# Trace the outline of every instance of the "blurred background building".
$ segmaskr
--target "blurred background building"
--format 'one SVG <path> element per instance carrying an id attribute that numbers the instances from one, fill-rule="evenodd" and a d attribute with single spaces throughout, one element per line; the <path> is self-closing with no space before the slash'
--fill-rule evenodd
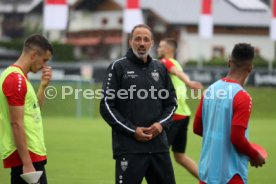
<path id="1" fill-rule="evenodd" d="M 7 59 L 15 60 L 22 49 L 23 38 L 33 33 L 41 33 L 45 35 L 54 43 L 55 55 L 53 59 L 53 64 L 59 65 L 59 63 L 70 62 L 72 66 L 81 66 L 83 62 L 88 66 L 94 66 L 93 75 L 102 74 L 104 70 L 95 70 L 99 66 L 105 66 L 113 60 L 122 56 L 126 52 L 128 34 L 124 32 L 123 28 L 124 24 L 124 12 L 126 8 L 127 0 L 21 0 L 0 0 L 0 59 L 7 61 Z M 183 64 L 187 66 L 197 66 L 197 69 L 201 69 L 205 66 L 215 67 L 224 66 L 230 54 L 234 44 L 240 42 L 246 42 L 250 43 L 256 47 L 256 61 L 257 65 L 262 66 L 268 71 L 273 71 L 273 61 L 275 60 L 276 46 L 275 42 L 270 38 L 270 25 L 273 12 L 272 0 L 250 0 L 250 2 L 245 0 L 212 0 L 210 14 L 213 21 L 211 38 L 202 38 L 199 34 L 199 24 L 202 13 L 202 0 L 131 0 L 138 3 L 143 16 L 144 23 L 148 24 L 154 30 L 154 37 L 156 45 L 151 54 L 156 57 L 156 47 L 160 39 L 167 37 L 174 37 L 179 43 L 177 59 Z M 49 3 L 58 4 L 62 2 L 68 7 L 67 19 L 65 28 L 61 30 L 47 29 L 44 26 L 45 16 L 45 6 Z M 53 22 L 61 18 L 57 15 L 52 17 Z"/>

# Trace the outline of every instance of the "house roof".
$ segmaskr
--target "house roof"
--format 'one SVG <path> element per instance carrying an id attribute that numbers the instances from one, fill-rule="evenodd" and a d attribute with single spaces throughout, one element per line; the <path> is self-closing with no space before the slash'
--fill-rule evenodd
<path id="1" fill-rule="evenodd" d="M 30 11 L 44 1 L 40 0 L 27 0 L 19 1 L 13 0 L 11 1 L 0 1 L 0 13 L 10 13 L 14 12 L 21 13 L 26 13 L 30 12 Z"/>
<path id="2" fill-rule="evenodd" d="M 225 0 L 213 0 L 213 14 L 214 24 L 218 26 L 236 26 L 265 27 L 269 26 L 271 17 L 271 13 L 267 5 L 262 2 L 258 0 L 253 0 L 259 3 L 254 2 L 259 6 L 255 8 L 251 6 L 250 8 L 244 7 L 240 9 L 241 4 L 235 4 L 235 1 L 231 1 Z M 188 25 L 191 24 L 198 24 L 200 16 L 201 8 L 201 0 L 144 0 L 140 0 L 141 6 L 144 9 L 149 9 L 153 11 L 160 16 L 169 23 L 174 24 Z M 123 7 L 125 6 L 125 0 L 113 0 Z"/>
<path id="3" fill-rule="evenodd" d="M 71 5 L 72 9 L 77 10 L 84 10 L 95 11 L 99 10 L 100 11 L 117 10 L 121 10 L 123 8 L 120 5 L 113 0 L 78 0 L 72 0 L 72 4 Z"/>
<path id="4" fill-rule="evenodd" d="M 73 5 L 73 6 L 76 10 L 83 9 L 94 10 L 101 4 L 107 1 L 105 0 L 100 0 L 102 1 L 94 0 L 77 0 Z"/>
<path id="5" fill-rule="evenodd" d="M 247 0 L 226 0 L 230 3 L 237 8 L 241 10 L 266 10 L 267 8 L 266 4 L 263 2 L 259 0 L 250 0 L 250 4 L 249 2 L 248 4 L 249 1 Z"/>

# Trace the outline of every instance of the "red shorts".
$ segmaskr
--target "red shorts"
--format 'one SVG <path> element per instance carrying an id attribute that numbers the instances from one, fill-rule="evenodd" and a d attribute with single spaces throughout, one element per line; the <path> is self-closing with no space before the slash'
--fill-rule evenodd
<path id="1" fill-rule="evenodd" d="M 239 174 L 238 174 L 234 175 L 234 177 L 226 184 L 244 184 L 243 180 L 242 179 Z M 201 181 L 200 180 L 199 184 L 207 184 L 205 183 Z"/>

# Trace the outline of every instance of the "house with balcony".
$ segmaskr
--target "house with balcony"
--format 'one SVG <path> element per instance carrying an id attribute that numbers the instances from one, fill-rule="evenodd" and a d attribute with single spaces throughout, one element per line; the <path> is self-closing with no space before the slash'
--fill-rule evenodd
<path id="1" fill-rule="evenodd" d="M 240 42 L 246 42 L 250 43 L 256 47 L 256 51 L 259 55 L 267 60 L 273 60 L 275 53 L 275 43 L 269 37 L 269 28 L 271 17 L 271 12 L 267 1 L 252 0 L 250 4 L 244 4 L 237 0 L 213 0 L 213 6 L 214 34 L 212 39 L 203 39 L 198 36 L 198 25 L 201 9 L 201 0 L 140 0 L 141 7 L 145 23 L 153 28 L 156 46 L 160 39 L 166 37 L 172 37 L 178 40 L 179 49 L 177 57 L 181 63 L 190 60 L 208 60 L 215 57 L 226 58 L 228 57 L 234 44 Z M 101 59 L 112 60 L 121 56 L 124 52 L 122 46 L 126 44 L 127 39 L 122 30 L 123 24 L 123 12 L 126 0 L 73 0 L 70 5 L 68 26 L 66 30 L 62 31 L 50 31 L 46 34 L 50 40 L 62 41 L 75 47 L 74 54 L 79 60 L 97 60 Z M 1 26 L 0 37 L 2 39 L 11 37 L 22 36 L 22 30 L 25 33 L 36 31 L 42 31 L 42 24 L 43 0 L 23 0 L 19 1 L 15 0 L 10 1 L 6 0 L 0 2 L 0 22 Z M 155 47 L 152 54 L 155 55 Z"/>

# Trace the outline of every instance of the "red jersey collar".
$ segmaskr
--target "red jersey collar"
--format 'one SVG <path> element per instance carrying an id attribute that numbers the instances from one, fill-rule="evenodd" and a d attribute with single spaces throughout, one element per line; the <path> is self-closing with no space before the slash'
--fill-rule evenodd
<path id="1" fill-rule="evenodd" d="M 229 79 L 225 77 L 221 79 L 222 81 L 227 82 L 235 83 L 241 85 L 240 83 L 234 80 Z"/>
<path id="2" fill-rule="evenodd" d="M 27 80 L 28 78 L 28 77 L 23 71 L 21 67 L 15 64 L 12 64 L 11 66 L 19 68 L 22 72 L 26 78 Z"/>

